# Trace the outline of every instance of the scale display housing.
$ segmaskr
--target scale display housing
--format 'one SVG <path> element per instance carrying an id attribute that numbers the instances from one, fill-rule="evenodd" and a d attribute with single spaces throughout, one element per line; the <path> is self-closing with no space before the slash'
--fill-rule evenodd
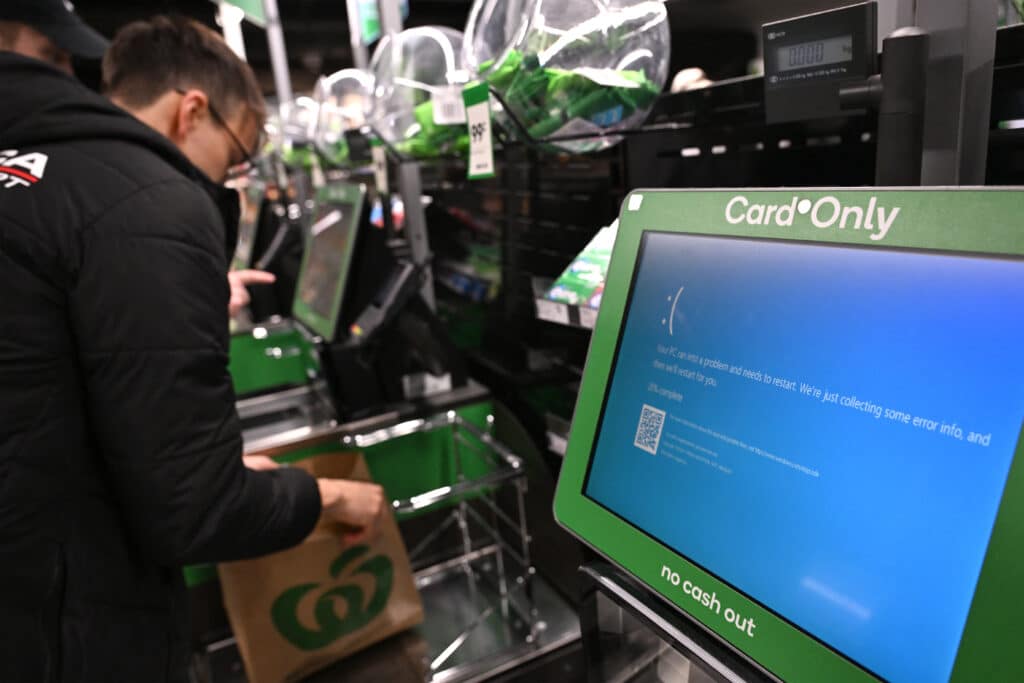
<path id="1" fill-rule="evenodd" d="M 841 109 L 840 89 L 843 85 L 861 82 L 878 71 L 877 47 L 877 4 L 873 1 L 765 24 L 762 28 L 762 43 L 764 47 L 765 110 L 768 123 L 828 118 L 855 113 Z"/>

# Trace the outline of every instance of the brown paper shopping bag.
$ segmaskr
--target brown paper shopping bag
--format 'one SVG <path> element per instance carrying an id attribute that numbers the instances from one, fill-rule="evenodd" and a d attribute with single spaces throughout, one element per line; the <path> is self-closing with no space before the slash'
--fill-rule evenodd
<path id="1" fill-rule="evenodd" d="M 355 546 L 343 547 L 339 541 L 340 532 L 321 521 L 315 531 L 298 547 L 261 558 L 218 565 L 225 606 L 251 683 L 280 683 L 294 681 L 423 621 L 423 608 L 413 580 L 408 555 L 393 516 L 389 509 L 376 539 Z M 295 464 L 318 477 L 370 480 L 369 474 L 361 453 L 340 453 L 317 456 Z"/>

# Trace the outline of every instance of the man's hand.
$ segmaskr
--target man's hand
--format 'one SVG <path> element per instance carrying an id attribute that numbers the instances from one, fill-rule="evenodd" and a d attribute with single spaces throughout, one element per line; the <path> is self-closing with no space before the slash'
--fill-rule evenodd
<path id="1" fill-rule="evenodd" d="M 244 466 L 249 469 L 257 471 L 263 471 L 277 469 L 280 465 L 268 456 L 256 455 L 244 455 L 243 460 Z"/>
<path id="2" fill-rule="evenodd" d="M 348 528 L 342 538 L 349 543 L 359 543 L 375 536 L 385 509 L 385 499 L 383 489 L 379 485 L 368 482 L 333 479 L 318 479 L 324 515 L 329 519 Z"/>
<path id="3" fill-rule="evenodd" d="M 247 290 L 247 285 L 260 284 L 273 284 L 277 278 L 271 273 L 258 270 L 244 269 L 246 270 L 229 271 L 228 278 L 231 294 L 229 304 L 229 315 L 233 317 L 243 308 L 250 303 L 251 298 Z"/>

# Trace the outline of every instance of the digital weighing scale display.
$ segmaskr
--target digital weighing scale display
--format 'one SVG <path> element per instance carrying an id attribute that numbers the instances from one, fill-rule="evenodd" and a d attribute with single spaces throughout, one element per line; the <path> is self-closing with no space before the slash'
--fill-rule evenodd
<path id="1" fill-rule="evenodd" d="M 777 57 L 776 64 L 779 71 L 787 71 L 833 64 L 850 61 L 853 57 L 853 35 L 847 35 L 834 38 L 803 43 L 777 48 Z"/>
<path id="2" fill-rule="evenodd" d="M 841 89 L 864 81 L 877 72 L 877 6 L 874 1 L 770 23 L 761 26 L 764 56 L 765 114 L 768 123 L 831 118 L 852 112 L 843 109 L 840 94 Z"/>
<path id="3" fill-rule="evenodd" d="M 947 682 L 951 674 L 1022 426 L 1024 378 L 1024 263 L 1019 259 L 718 236 L 644 232 L 584 488 L 587 497 L 877 677 L 901 683 Z M 757 638 L 759 624 L 713 592 L 689 581 L 680 586 L 695 613 L 730 621 L 744 640 Z M 822 48 L 826 59 L 841 46 Z"/>

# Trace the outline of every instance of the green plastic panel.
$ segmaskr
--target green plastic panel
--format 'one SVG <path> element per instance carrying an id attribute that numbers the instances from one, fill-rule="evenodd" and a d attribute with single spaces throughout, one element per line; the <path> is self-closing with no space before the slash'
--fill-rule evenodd
<path id="1" fill-rule="evenodd" d="M 249 332 L 236 334 L 230 339 L 229 369 L 237 396 L 242 397 L 284 387 L 302 385 L 309 381 L 310 374 L 318 371 L 319 363 L 316 351 L 301 333 L 294 329 L 268 330 L 265 337 L 260 338 Z M 274 350 L 280 350 L 280 358 Z"/>

